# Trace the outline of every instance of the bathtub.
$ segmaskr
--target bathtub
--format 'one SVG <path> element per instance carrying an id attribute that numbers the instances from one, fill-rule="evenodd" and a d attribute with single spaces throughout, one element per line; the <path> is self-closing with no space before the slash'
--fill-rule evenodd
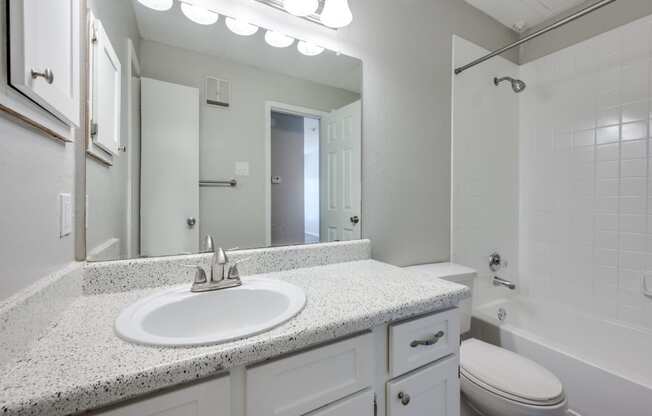
<path id="1" fill-rule="evenodd" d="M 564 306 L 543 304 L 526 298 L 515 297 L 508 299 L 501 299 L 474 307 L 471 335 L 475 337 L 503 347 L 534 360 L 555 373 L 563 383 L 568 397 L 572 415 L 591 416 L 652 416 L 652 333 L 622 325 L 616 322 L 606 321 Z M 504 314 L 502 321 L 497 317 Z"/>

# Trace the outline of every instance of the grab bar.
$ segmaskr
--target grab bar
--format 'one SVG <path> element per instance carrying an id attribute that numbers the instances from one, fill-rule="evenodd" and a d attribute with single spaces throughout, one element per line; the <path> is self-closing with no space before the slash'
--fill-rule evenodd
<path id="1" fill-rule="evenodd" d="M 199 182 L 199 186 L 202 187 L 236 187 L 238 183 L 236 179 L 233 179 L 229 180 L 200 180 Z"/>
<path id="2" fill-rule="evenodd" d="M 652 276 L 651 276 L 647 274 L 643 274 L 641 278 L 641 288 L 642 292 L 645 296 L 650 297 L 652 298 L 652 290 L 649 289 L 647 283 L 647 278 Z"/>

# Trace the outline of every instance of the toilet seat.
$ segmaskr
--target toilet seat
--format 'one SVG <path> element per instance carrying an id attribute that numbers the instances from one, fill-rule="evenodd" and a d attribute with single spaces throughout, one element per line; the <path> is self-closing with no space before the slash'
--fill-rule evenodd
<path id="1" fill-rule="evenodd" d="M 470 339 L 463 342 L 461 348 L 461 374 L 465 379 L 483 391 L 491 393 L 508 401 L 528 406 L 543 407 L 554 407 L 566 401 L 562 384 L 554 374 L 538 364 L 526 358 L 512 352 L 475 339 Z"/>

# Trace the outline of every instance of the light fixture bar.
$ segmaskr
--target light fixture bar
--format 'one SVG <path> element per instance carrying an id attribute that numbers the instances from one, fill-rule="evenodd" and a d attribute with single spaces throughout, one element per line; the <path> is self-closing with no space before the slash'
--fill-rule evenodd
<path id="1" fill-rule="evenodd" d="M 323 27 L 327 28 L 331 30 L 337 30 L 337 29 L 327 26 L 321 22 L 320 14 L 324 7 L 325 0 L 319 0 L 319 6 L 316 12 L 312 14 L 305 16 L 295 16 L 309 21 L 318 24 Z M 254 0 L 260 3 L 281 11 L 287 13 L 283 5 L 283 0 Z"/>

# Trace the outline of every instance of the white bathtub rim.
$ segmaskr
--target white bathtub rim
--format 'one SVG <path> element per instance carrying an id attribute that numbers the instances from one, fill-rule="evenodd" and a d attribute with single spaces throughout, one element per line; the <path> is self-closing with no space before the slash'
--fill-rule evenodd
<path id="1" fill-rule="evenodd" d="M 473 317 L 479 319 L 487 324 L 494 325 L 501 331 L 509 332 L 526 339 L 538 343 L 551 350 L 599 370 L 609 373 L 618 378 L 622 379 L 623 381 L 638 385 L 652 391 L 652 384 L 642 380 L 638 380 L 630 376 L 624 374 L 611 366 L 606 366 L 598 364 L 591 360 L 587 359 L 567 350 L 562 346 L 550 341 L 543 337 L 509 323 L 501 323 L 493 316 L 483 313 L 479 313 L 474 305 Z M 487 308 L 501 304 L 508 303 L 515 299 L 502 298 L 477 306 L 477 308 Z M 580 311 L 576 312 L 595 319 L 596 318 Z"/>

